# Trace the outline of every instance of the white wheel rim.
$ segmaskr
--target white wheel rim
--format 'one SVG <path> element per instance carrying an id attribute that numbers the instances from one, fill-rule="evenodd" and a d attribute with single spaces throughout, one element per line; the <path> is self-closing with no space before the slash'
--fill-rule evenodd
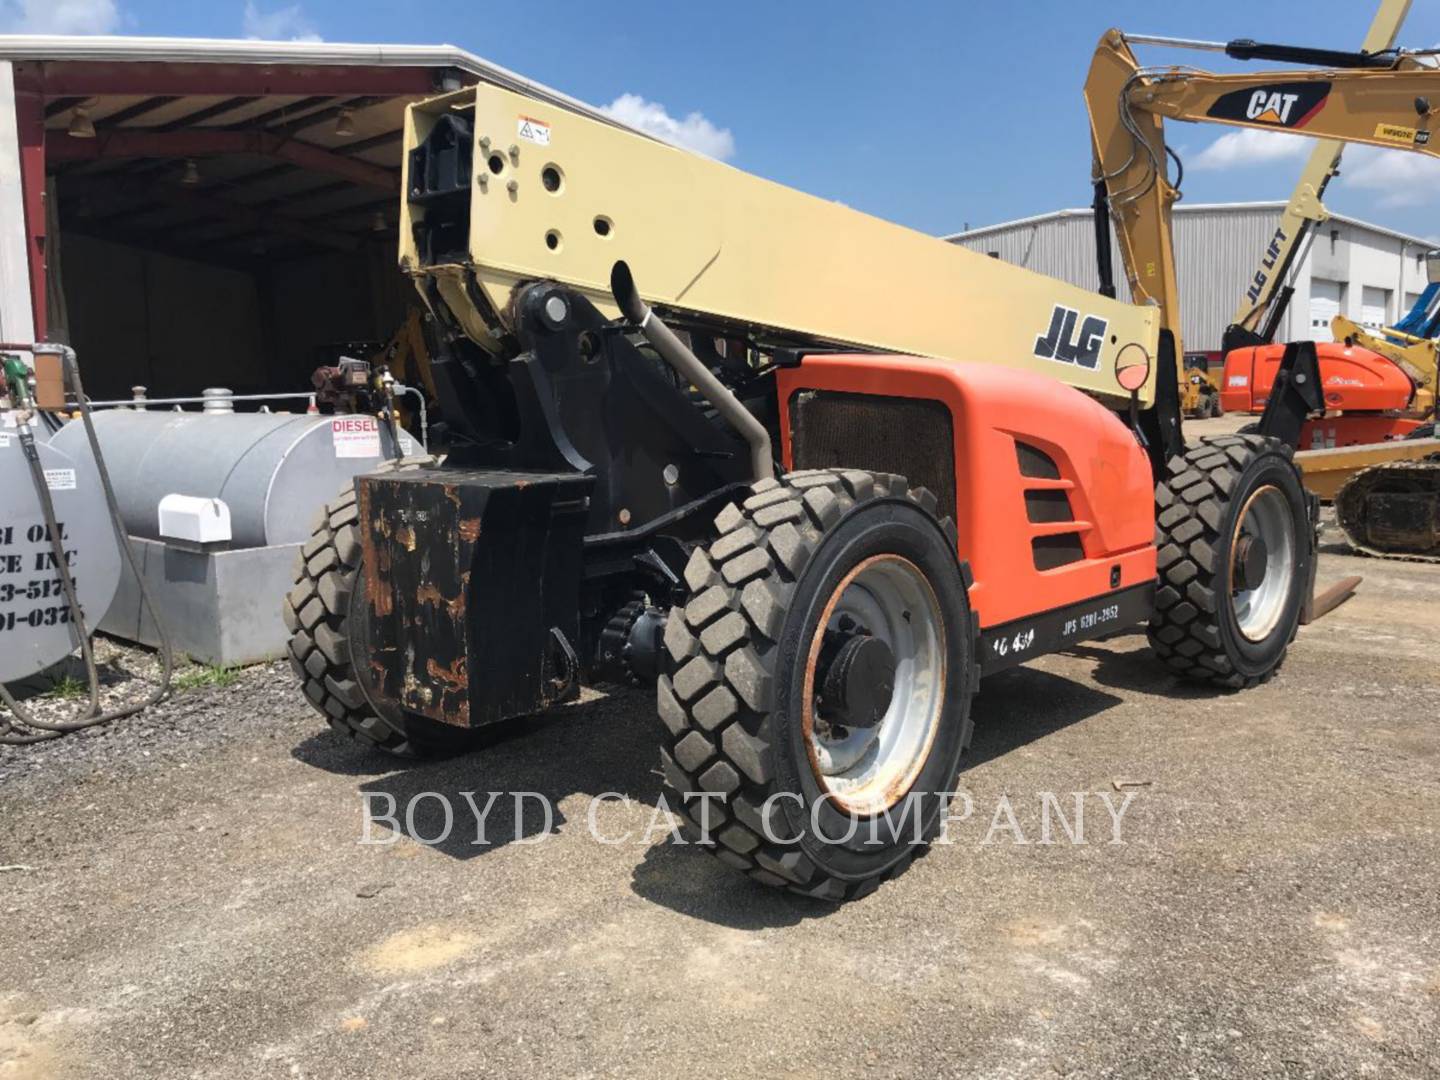
<path id="1" fill-rule="evenodd" d="M 903 557 L 888 554 L 868 558 L 851 570 L 832 593 L 814 636 L 805 669 L 802 726 L 813 773 L 834 804 L 859 816 L 880 813 L 894 805 L 910 790 L 927 759 L 937 733 L 943 706 L 946 672 L 946 647 L 944 625 L 934 592 L 921 570 Z M 840 629 L 841 619 L 850 619 L 887 644 L 895 659 L 894 687 L 888 711 L 873 729 L 836 730 L 816 706 L 816 670 L 825 629 Z"/>
<path id="2" fill-rule="evenodd" d="M 1231 541 L 1228 589 L 1237 626 L 1244 637 L 1253 642 L 1264 641 L 1277 627 L 1291 593 L 1296 561 L 1295 532 L 1292 513 L 1283 493 L 1275 486 L 1265 485 L 1251 494 L 1240 514 Z M 1259 539 L 1265 545 L 1266 559 L 1263 579 L 1254 588 L 1241 588 L 1237 581 L 1235 560 L 1243 537 L 1247 536 Z"/>

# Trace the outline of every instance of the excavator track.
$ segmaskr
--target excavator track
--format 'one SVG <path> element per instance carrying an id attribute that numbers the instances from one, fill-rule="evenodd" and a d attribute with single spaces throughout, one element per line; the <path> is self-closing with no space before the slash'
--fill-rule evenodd
<path id="1" fill-rule="evenodd" d="M 1417 460 L 1372 466 L 1357 473 L 1342 486 L 1335 498 L 1336 519 L 1350 545 L 1363 553 L 1384 558 L 1440 563 L 1440 451 Z"/>

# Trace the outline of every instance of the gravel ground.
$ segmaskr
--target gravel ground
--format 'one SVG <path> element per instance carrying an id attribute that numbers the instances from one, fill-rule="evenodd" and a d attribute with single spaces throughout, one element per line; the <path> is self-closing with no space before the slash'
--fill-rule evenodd
<path id="1" fill-rule="evenodd" d="M 278 661 L 229 672 L 222 677 L 231 684 L 224 687 L 202 685 L 213 674 L 181 658 L 176 667 L 177 692 L 159 708 L 146 709 L 117 723 L 86 728 L 60 739 L 20 748 L 0 745 L 0 792 L 16 787 L 24 777 L 40 777 L 42 783 L 53 784 L 58 777 L 87 772 L 123 770 L 144 764 L 149 758 L 178 759 L 234 740 L 234 723 L 244 723 L 247 734 L 256 734 L 267 717 L 276 718 L 294 712 L 293 679 L 287 664 Z M 95 645 L 97 667 L 101 677 L 101 710 L 109 711 L 143 701 L 158 683 L 161 665 L 156 653 L 100 636 Z M 21 705 L 39 719 L 54 723 L 82 714 L 87 697 L 60 697 L 52 692 L 24 699 Z M 82 685 L 85 681 L 84 666 L 76 658 L 65 673 Z M 219 724 L 216 716 L 228 714 Z"/>
<path id="2" fill-rule="evenodd" d="M 403 766 L 331 736 L 300 699 L 284 666 L 249 668 L 232 686 L 183 690 L 158 708 L 98 734 L 0 754 L 0 866 L 0 906 L 0 1077 L 162 1077 L 932 1075 L 991 1077 L 1440 1075 L 1440 664 L 1440 568 L 1350 558 L 1330 548 L 1321 575 L 1366 574 L 1359 596 L 1301 635 L 1279 677 L 1251 693 L 1224 696 L 1178 685 L 1158 671 L 1138 634 L 1092 643 L 988 680 L 976 701 L 977 733 L 963 781 L 976 809 L 944 845 L 864 901 L 837 909 L 755 887 L 687 846 L 640 838 L 659 796 L 652 700 L 641 692 L 599 697 L 499 733 L 483 751 L 450 762 Z M 361 845 L 362 795 L 408 799 L 430 792 L 538 791 L 559 807 L 552 828 L 501 803 L 480 846 L 469 822 L 436 847 L 377 826 L 383 845 Z M 1086 844 L 1041 844 L 1041 791 L 1086 792 Z M 1121 800 L 1115 780 L 1137 782 L 1117 846 L 1099 795 Z M 593 796 L 612 791 L 595 820 L 605 834 L 637 833 L 627 844 L 596 844 L 586 824 Z M 983 844 L 1001 795 L 1009 796 L 1023 845 L 1007 830 Z M 432 800 L 413 823 L 421 836 L 440 825 Z"/>

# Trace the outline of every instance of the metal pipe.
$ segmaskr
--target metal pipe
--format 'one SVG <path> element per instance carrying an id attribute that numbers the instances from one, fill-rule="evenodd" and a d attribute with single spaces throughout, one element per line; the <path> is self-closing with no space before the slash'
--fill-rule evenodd
<path id="1" fill-rule="evenodd" d="M 96 401 L 89 402 L 90 408 L 113 407 L 166 406 L 174 405 L 214 403 L 217 399 L 215 395 L 162 398 L 146 398 L 140 401 L 134 398 Z M 250 401 L 306 400 L 313 398 L 313 392 L 284 392 L 268 394 L 229 394 L 222 399 L 227 402 Z"/>
<path id="2" fill-rule="evenodd" d="M 424 453 L 428 455 L 428 430 L 427 407 L 424 393 L 419 388 L 401 383 L 397 381 L 393 386 L 396 396 L 412 395 L 418 400 L 418 411 L 421 441 Z"/>
<path id="3" fill-rule="evenodd" d="M 1225 53 L 1228 43 L 1150 35 L 1123 33 L 1122 37 L 1128 44 L 1144 44 Z"/>
<path id="4" fill-rule="evenodd" d="M 750 449 L 753 477 L 756 481 L 774 478 L 774 465 L 769 434 L 765 427 L 663 322 L 641 298 L 628 265 L 622 260 L 614 264 L 611 275 L 611 291 L 625 318 L 636 326 L 654 348 L 682 377 L 695 386 L 746 442 Z"/>

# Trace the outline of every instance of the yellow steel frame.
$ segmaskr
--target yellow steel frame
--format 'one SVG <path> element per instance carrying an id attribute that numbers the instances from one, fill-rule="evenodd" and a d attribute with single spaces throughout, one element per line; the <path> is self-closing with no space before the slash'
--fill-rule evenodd
<path id="1" fill-rule="evenodd" d="M 409 106 L 405 146 L 414 148 L 447 110 L 473 117 L 475 169 L 467 262 L 443 267 L 421 267 L 410 228 L 426 211 L 406 201 L 401 214 L 401 262 L 406 271 L 431 278 L 474 341 L 494 344 L 469 298 L 477 287 L 493 310 L 502 314 L 515 286 L 538 279 L 556 279 L 585 294 L 602 312 L 616 313 L 608 288 L 611 266 L 621 258 L 630 265 L 647 302 L 674 312 L 831 347 L 1000 364 L 1048 374 L 1118 407 L 1131 398 L 1116 380 L 1116 361 L 1156 355 L 1160 317 L 1155 308 L 1125 304 L 760 178 L 630 131 L 486 84 Z M 1088 316 L 1104 320 L 1097 363 L 1091 368 L 1037 356 L 1037 339 L 1046 335 L 1057 305 L 1077 312 L 1076 335 Z M 1138 398 L 1143 406 L 1154 400 L 1154 363 Z M 549 167 L 561 177 L 557 190 L 548 190 L 541 178 Z"/>

